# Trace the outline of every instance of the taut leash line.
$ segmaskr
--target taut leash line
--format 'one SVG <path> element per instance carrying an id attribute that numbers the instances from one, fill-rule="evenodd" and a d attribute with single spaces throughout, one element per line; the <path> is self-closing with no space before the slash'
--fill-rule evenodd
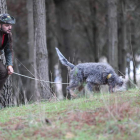
<path id="1" fill-rule="evenodd" d="M 16 75 L 17 75 L 28 78 L 29 79 L 36 80 L 42 82 L 48 83 L 59 84 L 68 84 L 70 83 L 66 83 L 54 82 L 42 80 L 31 77 L 24 75 L 14 72 L 12 73 Z"/>

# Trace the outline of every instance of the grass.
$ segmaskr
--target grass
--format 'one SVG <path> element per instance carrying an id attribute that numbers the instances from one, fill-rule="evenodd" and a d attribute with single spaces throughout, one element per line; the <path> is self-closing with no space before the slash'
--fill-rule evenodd
<path id="1" fill-rule="evenodd" d="M 96 140 L 114 140 L 139 139 L 140 135 L 140 109 L 139 111 L 140 103 L 140 94 L 138 90 L 134 89 L 126 92 L 120 92 L 112 94 L 105 93 L 100 94 L 96 94 L 90 98 L 82 98 L 70 100 L 48 102 L 36 103 L 18 107 L 11 107 L 0 110 L 0 140 L 18 140 L 16 139 L 25 140 L 23 139 L 30 140 L 47 140 L 45 139 L 52 140 L 70 139 L 75 140 L 84 140 L 86 139 L 91 140 L 95 139 Z"/>

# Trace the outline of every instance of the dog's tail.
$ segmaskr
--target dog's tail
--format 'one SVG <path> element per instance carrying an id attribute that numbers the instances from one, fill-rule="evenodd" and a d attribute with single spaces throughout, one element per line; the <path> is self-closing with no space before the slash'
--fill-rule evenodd
<path id="1" fill-rule="evenodd" d="M 63 65 L 64 65 L 71 68 L 72 70 L 75 66 L 75 65 L 69 62 L 62 54 L 59 50 L 60 49 L 56 48 L 56 51 L 58 55 L 59 59 Z"/>

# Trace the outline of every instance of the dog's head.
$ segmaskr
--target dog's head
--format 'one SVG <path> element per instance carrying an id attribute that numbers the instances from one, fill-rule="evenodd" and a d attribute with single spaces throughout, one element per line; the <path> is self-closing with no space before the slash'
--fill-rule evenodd
<path id="1" fill-rule="evenodd" d="M 107 75 L 108 85 L 110 85 L 113 89 L 116 85 L 121 87 L 122 86 L 124 82 L 123 79 L 116 74 L 111 74 L 111 73 Z"/>

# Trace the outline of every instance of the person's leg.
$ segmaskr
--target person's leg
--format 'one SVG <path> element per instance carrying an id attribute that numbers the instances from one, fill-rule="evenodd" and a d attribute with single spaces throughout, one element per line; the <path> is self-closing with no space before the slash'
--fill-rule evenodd
<path id="1" fill-rule="evenodd" d="M 1 60 L 0 62 L 0 91 L 2 89 L 5 82 L 8 77 L 8 69 L 7 71 L 6 67 L 2 62 Z"/>

